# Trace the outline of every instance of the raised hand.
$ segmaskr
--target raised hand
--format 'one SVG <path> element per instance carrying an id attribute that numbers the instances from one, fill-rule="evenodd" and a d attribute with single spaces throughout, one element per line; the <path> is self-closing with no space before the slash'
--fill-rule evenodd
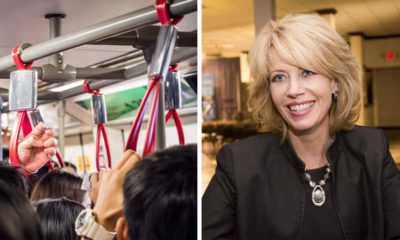
<path id="1" fill-rule="evenodd" d="M 46 129 L 44 123 L 39 123 L 32 131 L 29 135 L 24 138 L 18 145 L 18 155 L 20 163 L 24 166 L 26 170 L 34 172 L 44 166 L 56 153 L 57 140 L 53 136 L 54 134 L 52 129 Z"/>

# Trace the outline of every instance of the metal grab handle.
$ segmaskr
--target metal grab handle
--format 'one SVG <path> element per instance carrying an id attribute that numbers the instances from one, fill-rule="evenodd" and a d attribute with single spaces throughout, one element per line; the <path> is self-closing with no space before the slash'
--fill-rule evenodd
<path id="1" fill-rule="evenodd" d="M 171 61 L 172 55 L 175 45 L 177 34 L 177 29 L 175 25 L 162 25 L 159 31 L 154 51 L 151 60 L 148 73 L 149 79 L 153 79 L 156 78 L 162 81 L 166 79 L 167 74 Z"/>
<path id="2" fill-rule="evenodd" d="M 96 148 L 95 157 L 96 155 L 96 165 L 97 171 L 100 171 L 101 166 L 100 165 L 100 140 L 102 134 L 104 142 L 106 148 L 108 164 L 108 168 L 112 168 L 112 162 L 107 133 L 104 125 L 107 121 L 107 117 L 106 106 L 105 102 L 104 95 L 100 94 L 100 90 L 98 89 L 94 90 L 90 88 L 87 80 L 85 80 L 83 84 L 83 88 L 86 93 L 92 94 L 92 104 L 94 119 L 95 124 L 97 124 Z"/>
<path id="3" fill-rule="evenodd" d="M 180 76 L 178 71 L 177 70 L 177 65 L 176 64 L 170 66 L 165 83 L 165 108 L 168 110 L 174 109 L 178 109 L 182 108 L 181 89 Z"/>
<path id="4" fill-rule="evenodd" d="M 110 150 L 109 146 L 108 137 L 105 128 L 104 124 L 98 124 L 97 128 L 96 147 L 96 165 L 97 171 L 100 171 L 100 148 L 100 138 L 102 134 L 103 138 L 106 149 L 108 163 L 108 167 L 111 168 L 112 168 L 112 162 Z"/>

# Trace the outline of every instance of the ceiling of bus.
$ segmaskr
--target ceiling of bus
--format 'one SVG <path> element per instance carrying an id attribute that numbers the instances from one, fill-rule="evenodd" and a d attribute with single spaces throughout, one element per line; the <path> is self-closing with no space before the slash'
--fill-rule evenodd
<path id="1" fill-rule="evenodd" d="M 16 1 L 0 0 L 0 58 L 4 57 L 10 54 L 12 49 L 18 44 L 27 43 L 34 45 L 45 41 L 50 38 L 49 27 L 49 20 L 45 18 L 45 14 L 60 13 L 67 15 L 61 22 L 61 35 L 63 35 L 75 32 L 85 27 L 102 22 L 127 13 L 154 5 L 154 0 L 120 0 L 116 1 L 102 0 L 50 0 Z M 135 50 L 133 47 L 126 46 L 84 45 L 64 52 L 64 64 L 69 64 L 75 67 L 86 67 Z M 67 99 L 67 114 L 65 118 L 66 126 L 79 127 L 92 122 L 91 112 L 85 110 L 73 103 L 83 98 L 88 98 L 88 96 L 79 96 L 72 99 Z M 186 15 L 178 25 L 179 31 L 193 31 L 197 29 L 197 12 Z M 40 106 L 45 113 L 45 117 L 52 127 L 57 127 L 57 111 L 55 111 L 55 103 Z M 129 80 L 117 85 L 114 89 L 126 89 L 136 84 L 135 80 Z M 34 62 L 33 67 L 40 66 L 49 62 L 48 58 L 43 58 Z M 0 88 L 8 89 L 9 85 L 9 79 L 0 79 Z M 6 117 L 12 120 L 14 115 L 11 114 Z M 46 90 L 51 89 L 53 85 L 48 86 L 47 83 Z M 39 84 L 39 91 L 43 85 Z M 144 85 L 142 79 L 140 84 Z M 6 126 L 10 123 L 6 121 Z M 106 88 L 103 92 L 107 92 Z"/>

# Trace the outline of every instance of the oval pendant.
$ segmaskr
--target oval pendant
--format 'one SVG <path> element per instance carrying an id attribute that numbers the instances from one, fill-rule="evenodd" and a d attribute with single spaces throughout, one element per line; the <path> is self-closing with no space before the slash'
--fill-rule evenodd
<path id="1" fill-rule="evenodd" d="M 325 201 L 326 198 L 325 193 L 323 189 L 320 185 L 316 185 L 313 190 L 312 195 L 312 201 L 315 206 L 322 206 Z"/>

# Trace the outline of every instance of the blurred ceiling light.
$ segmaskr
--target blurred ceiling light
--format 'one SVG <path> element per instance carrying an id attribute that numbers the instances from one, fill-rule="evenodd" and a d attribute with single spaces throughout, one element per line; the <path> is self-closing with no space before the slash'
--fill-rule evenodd
<path id="1" fill-rule="evenodd" d="M 232 49 L 236 46 L 233 44 L 229 43 L 225 43 L 220 45 L 222 47 L 220 48 L 227 49 Z"/>

